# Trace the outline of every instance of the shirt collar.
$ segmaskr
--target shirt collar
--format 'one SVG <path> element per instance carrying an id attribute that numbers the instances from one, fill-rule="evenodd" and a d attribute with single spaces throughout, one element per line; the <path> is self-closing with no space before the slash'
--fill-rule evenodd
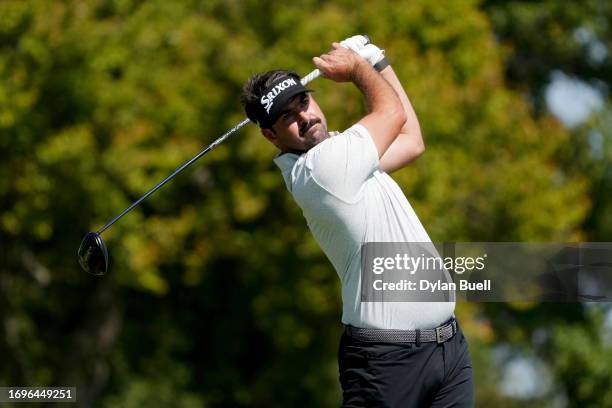
<path id="1" fill-rule="evenodd" d="M 291 192 L 292 190 L 292 171 L 294 166 L 297 160 L 302 156 L 294 153 L 279 153 L 273 160 L 280 169 L 286 185 L 288 190 Z M 337 135 L 341 132 L 333 131 L 328 133 L 331 138 L 332 137 Z"/>

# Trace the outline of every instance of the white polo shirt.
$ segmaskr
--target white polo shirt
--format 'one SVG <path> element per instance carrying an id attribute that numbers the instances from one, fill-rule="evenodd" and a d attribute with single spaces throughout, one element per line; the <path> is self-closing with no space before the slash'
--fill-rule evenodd
<path id="1" fill-rule="evenodd" d="M 432 242 L 401 189 L 389 175 L 379 169 L 379 162 L 377 149 L 367 129 L 358 123 L 345 132 L 329 137 L 302 155 L 287 153 L 277 156 L 274 160 L 281 170 L 287 187 L 300 207 L 314 237 L 333 265 L 342 283 L 343 314 L 341 322 L 358 327 L 390 329 L 423 329 L 436 327 L 451 318 L 455 306 L 455 302 L 361 302 L 361 245 L 366 242 Z"/>

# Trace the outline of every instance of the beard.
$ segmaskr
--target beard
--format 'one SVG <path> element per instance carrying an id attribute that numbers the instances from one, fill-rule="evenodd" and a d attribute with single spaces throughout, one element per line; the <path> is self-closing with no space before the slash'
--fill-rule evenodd
<path id="1" fill-rule="evenodd" d="M 326 126 L 323 124 L 322 120 L 318 118 L 315 118 L 300 126 L 299 130 L 299 134 L 302 139 L 304 146 L 304 151 L 307 151 L 318 144 L 329 136 L 327 130 Z"/>

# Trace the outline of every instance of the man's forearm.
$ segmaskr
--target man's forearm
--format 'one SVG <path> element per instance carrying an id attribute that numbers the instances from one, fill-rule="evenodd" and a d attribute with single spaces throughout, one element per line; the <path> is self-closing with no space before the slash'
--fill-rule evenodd
<path id="1" fill-rule="evenodd" d="M 398 136 L 380 159 L 380 168 L 389 173 L 401 168 L 413 161 L 423 153 L 425 148 L 421 133 L 420 126 L 416 114 L 402 85 L 396 75 L 391 66 L 387 66 L 380 73 L 383 78 L 390 84 L 397 94 L 400 100 L 406 116 L 406 120 L 403 125 Z"/>
<path id="2" fill-rule="evenodd" d="M 380 74 L 390 84 L 398 96 L 405 112 L 407 118 L 401 130 L 401 134 L 420 133 L 420 128 L 416 114 L 402 85 L 391 66 L 390 65 L 383 69 Z"/>
<path id="3" fill-rule="evenodd" d="M 367 104 L 368 112 L 383 112 L 387 110 L 396 110 L 398 107 L 398 100 L 399 96 L 392 85 L 383 77 L 381 77 L 364 59 L 354 71 L 352 81 L 363 94 Z M 400 104 L 403 105 L 402 101 L 399 100 Z"/>

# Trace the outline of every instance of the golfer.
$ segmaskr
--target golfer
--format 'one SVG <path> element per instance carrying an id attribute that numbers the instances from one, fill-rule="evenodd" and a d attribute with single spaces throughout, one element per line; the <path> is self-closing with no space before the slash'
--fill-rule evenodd
<path id="1" fill-rule="evenodd" d="M 281 151 L 274 161 L 281 170 L 286 186 L 302 210 L 311 232 L 337 271 L 342 284 L 344 330 L 339 347 L 339 377 L 343 392 L 343 407 L 472 407 L 474 403 L 471 361 L 466 340 L 454 316 L 454 302 L 362 302 L 360 294 L 361 276 L 361 248 L 365 242 L 432 242 L 404 194 L 388 174 L 407 165 L 423 153 L 424 147 L 416 115 L 402 86 L 381 50 L 361 36 L 354 36 L 340 43 L 333 43 L 331 51 L 312 60 L 324 77 L 336 82 L 351 82 L 363 93 L 369 113 L 340 134 L 328 131 L 326 118 L 310 92 L 301 84 L 298 74 L 288 71 L 276 70 L 252 76 L 244 86 L 242 98 L 247 116 L 260 127 L 262 135 Z"/>

